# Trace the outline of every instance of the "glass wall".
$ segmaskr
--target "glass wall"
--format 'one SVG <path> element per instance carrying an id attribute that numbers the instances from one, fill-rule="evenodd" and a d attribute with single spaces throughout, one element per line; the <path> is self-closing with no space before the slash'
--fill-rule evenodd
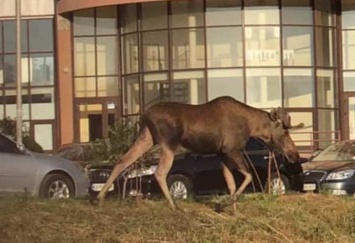
<path id="1" fill-rule="evenodd" d="M 144 3 L 118 6 L 118 15 L 109 15 L 119 23 L 118 48 L 114 46 L 115 32 L 105 33 L 105 39 L 99 39 L 97 19 L 99 9 L 92 9 L 76 12 L 74 18 L 75 70 L 76 97 L 97 97 L 98 75 L 116 75 L 115 66 L 121 66 L 122 71 L 123 103 L 123 115 L 137 115 L 153 104 L 163 101 L 176 101 L 192 104 L 200 104 L 223 95 L 229 95 L 249 105 L 268 110 L 274 107 L 284 107 L 292 114 L 294 122 L 305 120 L 306 127 L 298 130 L 300 140 L 309 140 L 302 145 L 310 146 L 310 136 L 320 137 L 314 131 L 333 130 L 339 129 L 337 122 L 324 123 L 318 122 L 319 118 L 335 122 L 339 114 L 338 79 L 336 72 L 338 67 L 336 33 L 336 13 L 340 8 L 339 3 L 308 0 L 289 1 L 267 0 L 262 1 L 220 0 L 184 0 L 180 1 Z M 104 68 L 100 72 L 96 63 L 105 64 L 105 60 L 115 64 L 117 60 L 113 55 L 120 52 L 121 64 Z M 76 22 L 85 21 L 86 27 L 75 32 Z M 102 54 L 100 62 L 97 50 L 113 50 L 108 54 Z M 347 58 L 349 68 L 352 58 Z M 346 34 L 352 36 L 350 29 Z M 97 48 L 99 42 L 103 48 Z M 345 48 L 352 48 L 348 44 Z"/>

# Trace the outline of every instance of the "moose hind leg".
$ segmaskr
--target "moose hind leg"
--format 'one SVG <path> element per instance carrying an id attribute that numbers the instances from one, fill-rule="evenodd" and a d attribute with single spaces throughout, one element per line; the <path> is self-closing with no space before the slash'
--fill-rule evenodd
<path id="1" fill-rule="evenodd" d="M 97 197 L 97 200 L 99 200 L 99 205 L 102 205 L 104 201 L 107 192 L 109 188 L 118 176 L 119 175 L 128 167 L 133 164 L 136 160 L 146 152 L 153 146 L 153 140 L 150 131 L 146 127 L 140 134 L 136 141 L 134 143 L 128 151 L 122 157 L 117 163 L 114 168 L 101 191 L 100 192 Z"/>
<path id="2" fill-rule="evenodd" d="M 236 191 L 236 185 L 233 174 L 232 173 L 226 162 L 223 162 L 221 163 L 222 167 L 222 171 L 228 188 L 230 195 L 233 196 Z M 219 203 L 218 208 L 216 206 L 216 211 L 221 211 L 222 209 L 220 204 Z M 235 212 L 236 209 L 236 205 L 237 204 L 233 203 L 233 208 Z"/>
<path id="3" fill-rule="evenodd" d="M 174 151 L 169 148 L 166 146 L 161 146 L 161 155 L 159 164 L 157 169 L 155 173 L 155 176 L 160 187 L 165 197 L 168 201 L 171 208 L 174 212 L 176 209 L 176 205 L 172 197 L 168 188 L 167 181 L 167 176 L 171 168 L 173 162 L 174 156 Z"/>

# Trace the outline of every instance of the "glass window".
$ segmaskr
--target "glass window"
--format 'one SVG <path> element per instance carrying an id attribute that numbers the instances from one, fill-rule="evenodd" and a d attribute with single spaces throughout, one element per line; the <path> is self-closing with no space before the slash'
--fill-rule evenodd
<path id="1" fill-rule="evenodd" d="M 342 52 L 343 58 L 343 68 L 346 69 L 355 69 L 355 44 L 355 31 L 343 31 L 343 36 L 342 40 L 343 44 L 342 43 L 343 49 L 343 54 Z"/>
<path id="2" fill-rule="evenodd" d="M 319 148 L 323 149 L 332 144 L 337 137 L 337 133 L 334 131 L 338 130 L 336 124 L 338 119 L 336 117 L 337 113 L 333 110 L 318 109 L 318 130 Z"/>
<path id="3" fill-rule="evenodd" d="M 122 42 L 123 48 L 122 46 L 123 64 L 122 62 L 124 72 L 125 74 L 130 73 L 138 72 L 139 65 L 138 52 L 138 47 L 137 34 L 130 34 L 122 37 Z"/>
<path id="4" fill-rule="evenodd" d="M 355 72 L 344 72 L 343 75 L 343 85 L 344 91 L 355 91 Z"/>
<path id="5" fill-rule="evenodd" d="M 354 29 L 355 27 L 355 3 L 349 3 L 350 6 L 349 7 L 345 7 L 345 10 L 343 5 L 342 9 L 341 17 L 342 23 L 342 29 Z M 344 2 L 343 0 L 342 3 Z"/>
<path id="6" fill-rule="evenodd" d="M 39 143 L 43 149 L 44 150 L 52 150 L 53 148 L 53 129 L 52 124 L 35 124 L 34 127 L 34 135 L 35 141 Z"/>
<path id="7" fill-rule="evenodd" d="M 250 25 L 261 25 L 274 24 L 278 24 L 280 23 L 278 1 L 276 0 L 249 0 L 244 2 L 245 5 L 244 10 L 245 24 Z"/>
<path id="8" fill-rule="evenodd" d="M 95 75 L 95 63 L 96 59 L 95 54 L 95 41 L 94 37 L 87 37 L 83 38 L 74 38 L 74 55 L 75 71 L 75 75 L 78 76 Z"/>
<path id="9" fill-rule="evenodd" d="M 290 132 L 291 137 L 295 143 L 297 147 L 304 146 L 312 146 L 314 142 L 313 139 L 313 113 L 309 112 L 289 112 L 289 114 L 291 118 L 291 124 L 294 125 L 292 124 L 298 125 L 296 124 L 303 123 L 304 127 Z"/>
<path id="10" fill-rule="evenodd" d="M 243 66 L 243 50 L 242 35 L 242 31 L 241 27 L 223 27 L 219 28 L 207 28 L 207 59 L 208 67 L 224 67 Z"/>
<path id="11" fill-rule="evenodd" d="M 144 75 L 144 108 L 146 109 L 152 105 L 156 104 L 157 103 L 170 101 L 170 87 L 168 77 L 166 73 L 159 73 L 155 74 L 152 74 Z"/>
<path id="12" fill-rule="evenodd" d="M 142 33 L 143 43 L 143 67 L 144 71 L 152 71 L 165 70 L 169 68 L 168 52 L 168 31 L 155 31 L 153 32 L 146 32 Z"/>
<path id="13" fill-rule="evenodd" d="M 167 3 L 168 2 L 154 2 L 150 3 L 142 3 L 142 28 L 143 30 L 147 30 L 158 29 L 167 28 L 168 24 Z"/>
<path id="14" fill-rule="evenodd" d="M 3 21 L 3 25 L 4 45 L 4 52 L 7 53 L 11 53 L 9 52 L 15 53 L 16 51 L 16 22 L 12 20 L 10 21 Z M 27 52 L 28 45 L 27 44 L 27 22 L 23 20 L 22 22 L 21 20 L 21 52 Z"/>
<path id="15" fill-rule="evenodd" d="M 205 66 L 205 61 L 204 38 L 204 29 L 181 29 L 179 30 L 172 30 L 172 42 L 173 68 L 176 69 L 197 68 L 201 68 Z"/>
<path id="16" fill-rule="evenodd" d="M 2 25 L 0 22 L 0 55 L 3 51 L 3 44 L 2 29 Z"/>
<path id="17" fill-rule="evenodd" d="M 282 1 L 282 20 L 283 24 L 290 24 L 311 25 L 313 24 L 313 20 L 312 9 L 311 4 L 309 0 L 288 0 L 286 1 Z"/>
<path id="18" fill-rule="evenodd" d="M 79 98 L 80 97 L 96 97 L 96 83 L 95 78 L 76 78 L 75 81 L 75 97 Z"/>
<path id="19" fill-rule="evenodd" d="M 332 70 L 317 70 L 317 95 L 318 107 L 327 108 L 332 108 L 336 107 L 336 101 L 337 97 L 335 97 L 336 90 L 334 86 L 334 71 Z"/>
<path id="20" fill-rule="evenodd" d="M 4 103 L 6 104 L 5 108 L 6 112 L 6 117 L 16 118 L 17 116 L 17 107 L 16 103 L 17 99 L 16 95 L 17 93 L 16 89 L 6 89 L 5 92 Z M 30 119 L 29 105 L 30 101 L 30 97 L 28 94 L 28 90 L 26 89 L 22 89 L 22 119 L 26 120 Z"/>
<path id="21" fill-rule="evenodd" d="M 0 58 L 0 85 L 1 87 L 4 83 L 4 74 L 3 59 L 1 55 Z"/>
<path id="22" fill-rule="evenodd" d="M 245 27 L 246 57 L 246 65 L 251 66 L 280 66 L 280 27 Z"/>
<path id="23" fill-rule="evenodd" d="M 172 1 L 171 3 L 172 15 L 172 26 L 173 28 L 182 27 L 189 27 L 202 26 L 203 24 L 204 11 L 203 10 L 203 1 L 197 0 L 183 0 L 179 1 Z"/>
<path id="24" fill-rule="evenodd" d="M 335 46 L 333 41 L 334 39 L 334 30 L 329 28 L 316 27 L 316 32 L 316 50 L 317 66 L 322 66 L 327 67 L 336 65 L 335 64 Z"/>
<path id="25" fill-rule="evenodd" d="M 97 35 L 115 35 L 117 32 L 117 13 L 116 15 L 117 8 L 113 6 L 107 6 L 109 7 L 105 7 L 97 8 L 96 11 L 96 31 Z"/>
<path id="26" fill-rule="evenodd" d="M 46 51 L 53 51 L 53 24 L 52 20 L 46 19 L 44 20 L 30 20 L 29 23 L 29 36 L 30 50 L 31 52 Z"/>
<path id="27" fill-rule="evenodd" d="M 98 82 L 98 95 L 99 97 L 116 96 L 120 96 L 119 91 L 119 85 L 118 78 L 116 77 L 99 77 L 97 78 Z"/>
<path id="28" fill-rule="evenodd" d="M 139 76 L 137 75 L 131 75 L 123 78 L 124 92 L 124 114 L 127 115 L 139 113 L 140 109 L 140 105 Z"/>
<path id="29" fill-rule="evenodd" d="M 4 55 L 4 81 L 5 85 L 14 85 L 16 82 L 16 74 L 17 76 L 16 67 L 16 56 L 14 55 Z"/>
<path id="30" fill-rule="evenodd" d="M 29 60 L 30 68 L 30 76 L 29 80 L 31 83 L 31 85 L 53 85 L 54 83 L 54 61 L 53 54 L 33 54 L 31 55 L 30 56 L 30 62 Z"/>
<path id="31" fill-rule="evenodd" d="M 313 57 L 314 50 L 313 49 L 313 27 L 283 27 L 283 59 L 284 65 L 289 66 L 312 66 L 314 62 Z"/>
<path id="32" fill-rule="evenodd" d="M 54 119 L 55 117 L 55 102 L 54 89 L 52 88 L 32 88 L 31 91 L 31 118 L 36 120 L 43 119 Z"/>
<path id="33" fill-rule="evenodd" d="M 317 25 L 330 26 L 334 26 L 335 24 L 335 14 L 334 14 L 336 6 L 333 2 L 332 4 L 333 1 L 328 1 L 316 0 L 315 3 L 315 24 Z"/>
<path id="34" fill-rule="evenodd" d="M 208 70 L 208 100 L 211 100 L 220 96 L 224 96 L 224 95 L 233 97 L 238 100 L 244 103 L 244 84 L 243 73 L 241 69 L 223 69 L 219 70 Z"/>
<path id="35" fill-rule="evenodd" d="M 1 0 L 0 16 L 2 17 L 15 16 L 15 14 L 16 6 L 15 5 L 16 1 L 12 0 Z"/>
<path id="36" fill-rule="evenodd" d="M 257 69 L 253 69 L 249 68 L 251 69 L 246 69 L 246 100 L 248 105 L 259 108 L 268 108 L 281 106 L 281 80 L 280 69 L 273 68 Z"/>
<path id="37" fill-rule="evenodd" d="M 223 1 L 217 0 L 206 0 L 206 25 L 209 26 L 232 25 L 241 25 L 241 0 L 227 0 Z"/>
<path id="38" fill-rule="evenodd" d="M 314 107 L 314 77 L 313 73 L 311 69 L 284 69 L 284 107 Z"/>
<path id="39" fill-rule="evenodd" d="M 118 74 L 118 57 L 117 38 L 115 37 L 97 37 L 96 41 L 97 63 L 97 74 L 100 75 L 113 75 Z"/>
<path id="40" fill-rule="evenodd" d="M 204 75 L 202 71 L 197 71 L 193 72 L 174 72 L 173 75 L 172 91 L 173 101 L 181 103 L 192 104 L 202 104 L 206 102 L 206 84 Z"/>
<path id="41" fill-rule="evenodd" d="M 8 153 L 19 154 L 21 153 L 18 148 L 15 142 L 2 135 L 0 135 L 0 152 L 3 153 Z"/>
<path id="42" fill-rule="evenodd" d="M 73 24 L 73 28 L 74 36 L 90 35 L 94 35 L 95 31 L 95 29 L 94 8 L 90 9 L 86 9 L 77 11 L 74 12 Z"/>
<path id="43" fill-rule="evenodd" d="M 122 5 L 119 7 L 119 11 L 121 31 L 123 33 L 127 33 L 137 31 L 137 15 L 136 4 L 130 4 L 126 5 Z"/>

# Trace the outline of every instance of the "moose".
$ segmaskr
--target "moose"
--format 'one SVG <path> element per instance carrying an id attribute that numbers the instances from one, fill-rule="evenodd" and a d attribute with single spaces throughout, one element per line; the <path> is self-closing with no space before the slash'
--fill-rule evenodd
<path id="1" fill-rule="evenodd" d="M 247 105 L 227 96 L 222 96 L 203 104 L 197 105 L 184 104 L 173 102 L 160 103 L 153 105 L 142 114 L 140 121 L 140 129 L 138 137 L 131 147 L 116 164 L 112 172 L 96 199 L 99 205 L 103 204 L 108 189 L 119 175 L 154 145 L 159 145 L 161 150 L 159 163 L 155 175 L 157 181 L 172 210 L 175 211 L 177 207 L 169 191 L 166 179 L 173 162 L 175 153 L 179 146 L 192 152 L 202 154 L 222 154 L 225 159 L 221 161 L 223 174 L 230 194 L 233 200 L 234 210 L 236 200 L 252 180 L 252 176 L 248 166 L 241 155 L 250 137 L 258 137 L 270 146 L 280 149 L 291 162 L 299 162 L 299 153 L 289 133 L 289 129 L 292 128 L 289 115 L 281 108 L 275 109 L 269 112 L 256 108 Z M 237 190 L 231 170 L 233 166 L 246 178 Z"/>

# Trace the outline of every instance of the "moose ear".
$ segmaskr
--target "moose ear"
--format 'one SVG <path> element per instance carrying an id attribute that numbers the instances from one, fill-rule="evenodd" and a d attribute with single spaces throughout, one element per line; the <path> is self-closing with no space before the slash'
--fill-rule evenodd
<path id="1" fill-rule="evenodd" d="M 279 117 L 278 111 L 278 107 L 277 109 L 273 108 L 270 112 L 270 117 L 272 121 L 277 121 Z"/>

